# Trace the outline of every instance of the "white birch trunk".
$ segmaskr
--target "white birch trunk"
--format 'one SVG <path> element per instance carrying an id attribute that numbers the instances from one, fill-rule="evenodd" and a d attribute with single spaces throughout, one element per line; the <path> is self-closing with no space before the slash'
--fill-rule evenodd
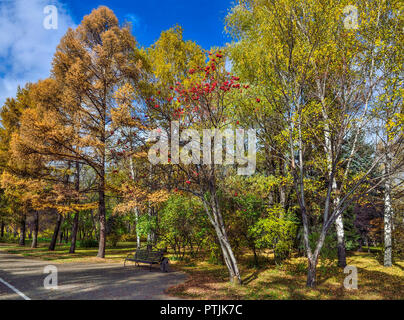
<path id="1" fill-rule="evenodd" d="M 136 230 L 137 245 L 137 249 L 140 249 L 140 241 L 139 228 L 138 224 L 139 216 L 138 208 L 136 207 L 134 210 L 135 214 Z M 131 156 L 130 159 L 130 167 L 132 178 L 133 179 L 135 179 L 135 174 L 133 162 L 133 158 Z"/>
<path id="2" fill-rule="evenodd" d="M 388 267 L 392 267 L 392 224 L 393 212 L 391 200 L 391 180 L 389 176 L 391 169 L 391 158 L 389 153 L 387 150 L 386 157 L 384 166 L 384 170 L 387 177 L 385 182 L 384 199 L 384 266 Z"/>

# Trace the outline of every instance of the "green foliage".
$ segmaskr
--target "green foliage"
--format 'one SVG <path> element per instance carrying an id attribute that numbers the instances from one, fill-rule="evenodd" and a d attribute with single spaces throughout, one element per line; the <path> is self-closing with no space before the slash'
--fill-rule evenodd
<path id="1" fill-rule="evenodd" d="M 125 230 L 122 217 L 116 216 L 110 216 L 108 220 L 107 221 L 107 228 L 106 232 L 107 236 L 107 240 L 111 245 L 112 247 L 116 247 L 118 242 L 120 241 L 122 235 L 124 234 Z"/>
<path id="2" fill-rule="evenodd" d="M 19 238 L 18 236 L 14 236 L 11 234 L 6 234 L 2 237 L 0 237 L 0 242 L 7 243 L 17 243 L 19 242 Z"/>
<path id="3" fill-rule="evenodd" d="M 148 237 L 146 236 L 155 230 L 156 230 L 157 226 L 157 217 L 153 216 L 151 216 L 148 214 L 144 214 L 140 216 L 139 216 L 137 224 L 137 231 L 140 237 Z"/>
<path id="4" fill-rule="evenodd" d="M 355 227 L 354 224 L 356 217 L 352 206 L 345 211 L 343 215 L 343 219 L 345 235 L 345 246 L 347 251 L 356 250 L 359 246 L 359 242 L 361 238 L 361 237 L 358 231 Z"/>
<path id="5" fill-rule="evenodd" d="M 254 226 L 251 231 L 256 237 L 256 245 L 260 248 L 270 248 L 274 250 L 275 260 L 279 262 L 290 256 L 296 235 L 297 229 L 297 225 L 295 217 L 290 214 L 286 214 L 284 210 L 280 205 L 276 205 L 267 210 L 267 216 L 259 220 Z"/>
<path id="6" fill-rule="evenodd" d="M 195 256 L 198 253 L 205 241 L 208 231 L 209 226 L 201 203 L 198 199 L 186 197 L 181 195 L 174 195 L 170 197 L 161 211 L 161 215 L 160 219 L 158 232 L 161 240 L 158 246 L 170 246 L 174 252 L 175 257 L 179 259 L 183 259 L 188 249 L 191 256 Z"/>
<path id="7" fill-rule="evenodd" d="M 337 257 L 337 250 L 336 233 L 334 232 L 330 232 L 325 238 L 324 244 L 322 248 L 320 253 L 320 257 L 326 261 L 330 262 L 334 261 Z M 313 231 L 309 236 L 309 242 L 312 249 L 313 251 L 320 237 L 320 232 L 318 231 Z"/>
<path id="8" fill-rule="evenodd" d="M 241 254 L 244 247 L 248 247 L 254 255 L 255 260 L 255 264 L 258 264 L 257 249 L 256 241 L 257 237 L 254 227 L 265 212 L 266 204 L 262 198 L 250 193 L 235 196 L 231 199 L 223 199 L 221 200 L 231 204 L 230 207 L 226 206 L 224 202 L 222 206 L 231 212 L 227 213 L 230 227 L 228 233 L 232 243 L 232 245 L 237 254 Z"/>
<path id="9" fill-rule="evenodd" d="M 78 241 L 78 246 L 81 248 L 94 248 L 98 247 L 98 241 L 94 239 L 83 239 L 85 240 Z"/>
<path id="10" fill-rule="evenodd" d="M 137 236 L 134 234 L 124 234 L 123 236 L 122 234 L 121 241 L 124 242 L 136 242 L 137 240 Z"/>

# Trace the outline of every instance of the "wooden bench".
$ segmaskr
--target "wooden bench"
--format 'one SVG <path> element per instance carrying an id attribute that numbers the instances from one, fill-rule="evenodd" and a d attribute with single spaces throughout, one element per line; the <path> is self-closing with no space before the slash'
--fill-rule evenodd
<path id="1" fill-rule="evenodd" d="M 141 249 L 137 249 L 134 254 L 129 254 L 125 259 L 124 264 L 124 268 L 125 266 L 127 261 L 135 262 L 136 265 L 139 266 L 139 263 L 143 263 L 151 265 L 150 266 L 150 270 L 151 272 L 152 265 L 155 264 L 160 264 L 161 270 L 164 272 L 168 272 L 168 262 L 169 262 L 168 258 L 164 258 L 164 253 L 161 251 L 153 251 Z"/>

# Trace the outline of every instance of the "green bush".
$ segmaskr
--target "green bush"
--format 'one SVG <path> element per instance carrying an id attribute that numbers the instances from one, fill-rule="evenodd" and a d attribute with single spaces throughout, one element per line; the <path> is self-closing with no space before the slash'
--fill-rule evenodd
<path id="1" fill-rule="evenodd" d="M 12 235 L 5 235 L 2 237 L 0 237 L 0 242 L 7 243 L 18 243 L 19 239 L 19 237 L 15 237 Z"/>
<path id="2" fill-rule="evenodd" d="M 107 241 L 112 247 L 116 247 L 118 242 L 120 241 L 122 236 L 125 232 L 125 228 L 123 219 L 119 216 L 111 215 L 107 220 L 106 229 L 107 237 Z"/>
<path id="3" fill-rule="evenodd" d="M 125 242 L 137 242 L 137 238 L 136 234 L 125 234 L 121 237 L 120 241 Z"/>
<path id="4" fill-rule="evenodd" d="M 113 233 L 107 236 L 107 243 L 111 245 L 112 247 L 116 247 L 118 243 L 121 239 L 121 235 L 116 233 Z"/>
<path id="5" fill-rule="evenodd" d="M 200 201 L 196 199 L 179 195 L 174 195 L 169 198 L 161 211 L 161 215 L 159 223 L 158 235 L 160 240 L 157 246 L 164 247 L 169 246 L 173 251 L 175 257 L 179 259 L 184 259 L 186 253 L 194 257 L 204 244 L 207 235 L 208 223 Z"/>
<path id="6" fill-rule="evenodd" d="M 98 241 L 94 239 L 86 239 L 78 242 L 78 246 L 81 248 L 91 248 L 98 247 Z"/>
<path id="7" fill-rule="evenodd" d="M 330 232 L 332 233 L 327 234 L 325 238 L 324 244 L 321 250 L 320 255 L 324 262 L 327 262 L 327 265 L 332 263 L 337 260 L 338 254 L 337 244 L 336 237 L 336 233 L 334 232 Z M 310 245 L 313 251 L 315 250 L 316 245 L 318 242 L 320 235 L 320 231 L 315 231 L 309 235 L 309 239 Z"/>
<path id="8" fill-rule="evenodd" d="M 266 217 L 259 220 L 250 231 L 256 234 L 256 244 L 258 248 L 270 248 L 274 250 L 275 262 L 280 262 L 290 256 L 292 251 L 297 231 L 297 224 L 293 216 L 284 212 L 284 210 L 279 204 L 269 209 Z"/>

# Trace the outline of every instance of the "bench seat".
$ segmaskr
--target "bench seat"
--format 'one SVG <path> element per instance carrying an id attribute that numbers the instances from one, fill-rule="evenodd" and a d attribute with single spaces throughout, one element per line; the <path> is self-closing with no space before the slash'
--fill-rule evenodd
<path id="1" fill-rule="evenodd" d="M 149 264 L 150 266 L 150 271 L 153 264 L 160 264 L 162 268 L 163 271 L 167 271 L 168 258 L 164 258 L 164 253 L 161 251 L 152 251 L 140 249 L 137 249 L 134 254 L 130 254 L 125 258 L 124 265 L 125 266 L 127 261 L 135 262 L 138 266 L 140 262 L 141 263 Z"/>

